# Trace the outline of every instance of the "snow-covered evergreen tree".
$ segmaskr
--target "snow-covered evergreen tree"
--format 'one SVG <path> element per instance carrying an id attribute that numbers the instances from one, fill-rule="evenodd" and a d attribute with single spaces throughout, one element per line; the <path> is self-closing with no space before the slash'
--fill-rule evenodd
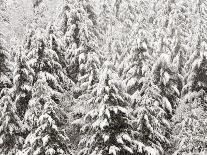
<path id="1" fill-rule="evenodd" d="M 79 79 L 80 87 L 82 91 L 89 90 L 90 90 L 92 86 L 98 82 L 98 79 L 99 69 L 101 65 L 101 62 L 100 57 L 94 50 L 86 55 L 86 57 L 85 58 L 84 53 L 81 54 L 79 58 L 79 62 L 81 65 L 81 71 L 85 70 L 83 74 L 81 75 L 80 75 Z"/>
<path id="2" fill-rule="evenodd" d="M 33 30 L 33 34 L 29 36 L 29 40 L 30 44 L 27 49 L 26 55 L 27 59 L 26 63 L 29 65 L 33 74 L 33 78 L 31 98 L 29 102 L 28 108 L 24 116 L 24 122 L 23 131 L 28 134 L 25 140 L 23 150 L 18 153 L 27 155 L 34 154 L 59 154 L 64 155 L 69 153 L 68 144 L 68 138 L 61 129 L 64 123 L 65 119 L 65 115 L 61 106 L 62 92 L 63 94 L 64 89 L 70 89 L 66 88 L 68 83 L 65 83 L 68 79 L 65 74 L 62 64 L 64 64 L 64 59 L 62 59 L 61 50 L 60 44 L 53 31 L 53 28 L 50 24 L 46 30 L 40 29 Z"/>
<path id="3" fill-rule="evenodd" d="M 41 154 L 50 155 L 56 154 L 63 155 L 70 154 L 71 152 L 68 147 L 68 143 L 69 141 L 63 129 L 61 129 L 61 126 L 63 122 L 62 117 L 62 110 L 60 107 L 52 98 L 54 91 L 48 84 L 46 79 L 43 73 L 42 73 L 35 84 L 33 90 L 33 95 L 31 101 L 30 99 L 29 108 L 26 113 L 25 116 L 26 120 L 29 125 L 33 125 L 33 128 L 29 131 L 31 131 L 25 140 L 23 150 L 18 154 L 33 155 Z"/>
<path id="4" fill-rule="evenodd" d="M 153 78 L 153 83 L 157 86 L 160 91 L 160 95 L 162 96 L 163 100 L 164 101 L 162 105 L 160 105 L 168 114 L 168 118 L 170 119 L 176 108 L 179 101 L 180 91 L 182 88 L 182 81 L 178 75 L 173 65 L 171 65 L 170 55 L 164 54 L 163 53 L 153 66 L 152 72 Z"/>
<path id="5" fill-rule="evenodd" d="M 7 1 L 5 0 L 1 0 L 0 3 L 0 24 L 2 24 L 9 21 L 9 18 L 7 12 Z"/>
<path id="6" fill-rule="evenodd" d="M 131 137 L 131 126 L 129 122 L 128 107 L 128 102 L 126 97 L 123 91 L 120 87 L 118 76 L 112 68 L 114 66 L 107 61 L 104 64 L 101 73 L 99 82 L 94 92 L 94 96 L 91 101 L 95 107 L 87 113 L 85 117 L 85 124 L 82 129 L 82 131 L 87 133 L 85 134 L 80 142 L 80 147 L 83 147 L 79 153 L 80 155 L 97 154 L 111 154 L 115 155 L 128 154 L 133 154 L 133 141 Z"/>
<path id="7" fill-rule="evenodd" d="M 122 64 L 124 65 L 121 65 L 122 67 L 120 71 L 122 77 L 126 83 L 128 93 L 131 94 L 138 90 L 137 89 L 141 90 L 142 86 L 142 81 L 140 81 L 141 78 L 145 76 L 146 72 L 148 72 L 151 66 L 150 65 L 150 60 L 152 61 L 147 49 L 146 49 L 147 47 L 145 43 L 143 42 L 142 44 L 144 45 L 138 45 L 141 43 L 139 42 L 133 46 L 132 47 L 129 54 L 127 54 L 127 57 L 123 60 Z M 121 71 L 122 70 L 124 71 Z"/>
<path id="8" fill-rule="evenodd" d="M 33 70 L 34 74 L 34 78 L 33 83 L 35 83 L 38 79 L 39 73 L 44 74 L 50 87 L 59 92 L 62 92 L 63 90 L 60 83 L 60 78 L 64 75 L 61 64 L 60 64 L 58 55 L 57 55 L 56 51 L 53 50 L 50 43 L 47 42 L 51 41 L 47 39 L 45 31 L 42 29 L 37 29 L 35 33 L 32 38 L 32 41 L 30 49 L 28 50 L 26 55 L 28 59 L 28 63 L 29 65 Z"/>
<path id="9" fill-rule="evenodd" d="M 196 30 L 192 32 L 192 36 L 193 38 L 192 43 L 193 47 L 192 51 L 194 52 L 195 51 L 201 52 L 206 51 L 207 47 L 207 43 L 206 39 L 207 39 L 206 31 L 206 27 L 207 21 L 206 22 L 207 14 L 206 9 L 207 5 L 204 1 L 198 0 L 200 1 L 195 1 L 193 6 L 192 7 L 192 27 Z"/>
<path id="10" fill-rule="evenodd" d="M 13 84 L 14 82 L 13 90 L 16 108 L 16 111 L 18 115 L 22 120 L 23 118 L 28 106 L 28 103 L 31 97 L 32 84 L 33 80 L 33 74 L 32 70 L 28 64 L 27 63 L 27 59 L 23 50 L 21 47 L 16 55 L 15 69 L 13 75 Z"/>
<path id="11" fill-rule="evenodd" d="M 65 58 L 65 50 L 63 49 L 63 45 L 59 35 L 57 34 L 57 30 L 53 23 L 51 23 L 53 22 L 49 23 L 45 30 L 38 28 L 34 26 L 30 26 L 30 28 L 28 28 L 28 33 L 26 37 L 24 42 L 26 51 L 26 57 L 28 57 L 28 63 L 35 73 L 33 84 L 37 79 L 38 73 L 40 71 L 45 71 L 48 77 L 47 77 L 49 85 L 58 91 L 63 91 L 63 89 L 69 89 L 73 83 L 66 75 L 66 68 L 67 64 Z M 54 77 L 51 76 L 54 75 Z"/>
<path id="12" fill-rule="evenodd" d="M 6 47 L 6 42 L 3 37 L 3 34 L 0 33 L 0 92 L 1 92 L 3 88 L 11 87 L 12 83 L 11 82 L 11 78 L 10 74 L 12 66 L 11 65 L 9 59 L 10 61 L 10 55 L 8 49 Z"/>
<path id="13" fill-rule="evenodd" d="M 175 129 L 174 127 L 175 135 L 179 137 L 178 138 L 179 145 L 177 145 L 177 153 L 189 152 L 194 153 L 192 152 L 197 152 L 205 150 L 206 142 L 205 138 L 206 136 L 206 107 L 207 109 L 206 102 L 206 90 L 207 92 L 206 83 L 206 65 L 207 59 L 206 54 L 202 53 L 201 52 L 195 60 L 194 60 L 191 68 L 189 72 L 186 77 L 185 84 L 182 91 L 182 97 L 180 106 L 177 109 L 175 117 L 174 115 Z"/>
<path id="14" fill-rule="evenodd" d="M 0 32 L 1 36 L 2 34 L 6 35 L 4 37 L 4 39 L 8 39 L 8 37 L 11 33 L 10 30 L 11 32 L 10 25 L 10 19 L 9 12 L 8 1 L 6 0 L 1 0 L 0 3 L 0 24 L 1 28 Z"/>
<path id="15" fill-rule="evenodd" d="M 186 54 L 192 50 L 192 33 L 193 32 L 189 31 L 192 27 L 192 10 L 189 9 L 192 8 L 192 1 L 181 0 L 178 2 L 171 0 L 162 0 L 160 1 L 154 1 L 154 12 L 153 27 L 153 31 L 150 32 L 154 35 L 152 35 L 154 39 L 152 44 L 154 45 L 153 48 L 155 53 L 159 55 L 159 53 L 166 53 L 171 54 L 171 59 L 174 59 L 178 53 L 179 52 L 181 51 L 186 57 Z"/>
<path id="16" fill-rule="evenodd" d="M 53 23 L 49 24 L 48 23 L 47 30 L 47 38 L 48 40 L 47 45 L 49 50 L 51 50 L 57 54 L 57 60 L 59 64 L 60 64 L 62 69 L 59 72 L 57 69 L 57 74 L 59 78 L 59 82 L 60 82 L 62 87 L 66 90 L 70 89 L 70 88 L 73 84 L 72 80 L 67 77 L 66 69 L 67 67 L 67 63 L 65 57 L 65 48 L 64 50 L 63 45 L 62 40 L 61 40 L 59 35 L 57 35 L 57 29 Z"/>
<path id="17" fill-rule="evenodd" d="M 21 136 L 21 127 L 22 125 L 20 119 L 16 113 L 15 105 L 10 96 L 8 95 L 11 94 L 10 90 L 6 89 L 8 90 L 5 90 L 5 94 L 0 100 L 0 106 L 1 104 L 0 113 L 0 154 L 5 155 L 14 155 L 17 153 L 18 149 L 21 149 L 23 141 L 23 139 Z"/>
<path id="18" fill-rule="evenodd" d="M 66 56 L 68 64 L 67 65 L 67 74 L 74 82 L 78 82 L 80 78 L 86 74 L 93 74 L 93 72 L 91 68 L 99 66 L 99 62 L 97 54 L 98 54 L 98 33 L 96 25 L 96 18 L 92 5 L 88 0 L 80 0 L 76 1 L 65 1 L 65 2 L 61 16 L 61 30 L 64 36 L 65 47 L 67 51 L 66 50 L 67 55 Z M 92 60 L 91 55 L 94 59 L 94 61 L 89 61 Z M 92 65 L 94 64 L 93 62 L 97 63 L 96 65 Z"/>
<path id="19" fill-rule="evenodd" d="M 47 24 L 46 12 L 48 8 L 47 7 L 49 6 L 46 6 L 45 0 L 32 0 L 33 7 L 32 7 L 34 15 L 33 23 L 34 25 L 34 23 L 37 24 L 38 27 L 45 27 Z"/>
<path id="20" fill-rule="evenodd" d="M 142 87 L 141 91 L 137 90 L 133 95 L 133 101 L 134 103 L 133 110 L 132 114 L 134 118 L 133 121 L 134 133 L 134 137 L 135 139 L 143 144 L 143 150 L 144 154 L 156 154 L 166 154 L 170 145 L 170 143 L 169 139 L 171 136 L 170 128 L 171 128 L 169 120 L 166 119 L 167 114 L 165 110 L 160 106 L 163 105 L 169 104 L 166 98 L 165 98 L 161 95 L 161 91 L 158 86 L 153 83 L 153 80 L 152 75 L 149 71 L 146 75 L 143 87 Z"/>
<path id="21" fill-rule="evenodd" d="M 57 29 L 54 24 L 54 22 L 53 24 L 52 22 L 48 24 L 47 27 L 47 35 L 48 39 L 49 43 L 48 41 L 49 46 L 52 50 L 56 52 L 61 62 L 61 65 L 65 67 L 66 64 L 65 59 L 63 45 L 60 38 L 57 34 Z"/>
<path id="22" fill-rule="evenodd" d="M 142 70 L 144 75 L 145 70 L 150 66 L 150 61 L 148 53 L 152 52 L 150 48 L 148 49 L 150 45 L 149 43 L 152 37 L 149 32 L 151 27 L 150 23 L 148 22 L 150 17 L 152 16 L 152 3 L 145 0 L 137 1 L 132 0 L 126 1 L 115 1 L 111 2 L 111 1 L 100 0 L 101 4 L 100 5 L 99 22 L 100 22 L 104 38 L 103 49 L 106 53 L 106 57 L 112 57 L 112 60 L 115 64 L 118 69 L 119 67 L 119 74 L 125 81 L 128 88 L 128 93 L 132 94 L 136 91 L 136 87 L 138 87 L 139 80 L 142 76 Z M 143 64 L 146 63 L 148 67 Z M 102 27 L 106 24 L 105 28 Z"/>

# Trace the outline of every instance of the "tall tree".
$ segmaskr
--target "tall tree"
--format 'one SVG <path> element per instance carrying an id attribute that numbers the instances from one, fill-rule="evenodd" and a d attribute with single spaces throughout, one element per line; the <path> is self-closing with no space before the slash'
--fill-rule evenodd
<path id="1" fill-rule="evenodd" d="M 0 23 L 1 29 L 0 33 L 1 35 L 4 34 L 5 36 L 4 40 L 5 39 L 8 39 L 5 37 L 7 37 L 9 30 L 8 26 L 9 26 L 10 21 L 8 12 L 8 8 L 7 1 L 5 0 L 1 0 L 0 3 Z"/>
<path id="2" fill-rule="evenodd" d="M 145 78 L 144 85 L 140 92 L 138 89 L 137 92 L 134 93 L 133 97 L 133 101 L 134 103 L 132 115 L 134 116 L 133 123 L 134 133 L 134 137 L 135 139 L 143 144 L 143 150 L 142 150 L 144 154 L 166 154 L 170 145 L 170 143 L 169 139 L 171 136 L 170 128 L 171 128 L 169 120 L 166 119 L 167 114 L 166 111 L 160 106 L 167 104 L 164 102 L 169 102 L 164 98 L 163 98 L 157 85 L 154 84 L 152 76 L 150 72 L 149 71 Z"/>
<path id="3" fill-rule="evenodd" d="M 70 78 L 67 77 L 67 73 L 66 68 L 67 68 L 67 64 L 65 56 L 65 51 L 64 46 L 61 39 L 61 35 L 60 37 L 57 33 L 57 27 L 53 24 L 55 23 L 49 23 L 47 27 L 46 33 L 46 37 L 48 42 L 48 49 L 51 50 L 57 54 L 57 60 L 56 60 L 59 64 L 62 69 L 59 71 L 60 70 L 56 70 L 56 74 L 58 75 L 59 81 L 61 83 L 61 87 L 66 90 L 69 90 L 74 83 L 73 82 Z"/>
<path id="4" fill-rule="evenodd" d="M 7 29 L 4 29 L 5 27 L 9 22 L 8 14 L 7 9 L 7 2 L 5 0 L 1 0 L 0 3 L 0 26 L 2 27 L 0 31 L 0 78 L 1 76 L 0 85 L 0 92 L 4 87 L 8 87 L 11 86 L 11 77 L 9 75 L 10 69 L 12 68 L 10 62 L 9 64 L 10 55 L 8 49 L 8 45 L 6 39 L 7 39 L 5 33 Z"/>
<path id="5" fill-rule="evenodd" d="M 47 39 L 46 32 L 42 29 L 37 29 L 36 31 L 35 29 L 33 36 L 31 36 L 30 41 L 30 45 L 31 43 L 29 50 L 27 50 L 27 54 L 26 55 L 28 59 L 28 63 L 33 70 L 34 74 L 34 78 L 33 83 L 35 83 L 38 79 L 39 74 L 41 73 L 45 74 L 45 76 L 50 87 L 54 89 L 59 92 L 62 92 L 63 90 L 60 83 L 60 78 L 64 75 L 61 64 L 59 62 L 59 58 L 57 53 L 58 52 L 53 50 L 53 44 L 50 44 L 51 42 L 52 41 Z M 50 43 L 48 44 L 47 45 L 47 40 Z"/>
<path id="6" fill-rule="evenodd" d="M 28 103 L 31 97 L 32 85 L 33 81 L 33 77 L 34 73 L 33 73 L 31 68 L 30 67 L 27 63 L 27 60 L 24 52 L 22 48 L 20 48 L 16 55 L 15 70 L 14 69 L 13 80 L 14 85 L 13 87 L 15 103 L 17 109 L 16 110 L 18 115 L 22 120 L 23 118 L 28 106 Z"/>
<path id="7" fill-rule="evenodd" d="M 186 77 L 185 84 L 182 91 L 182 96 L 181 103 L 177 109 L 176 115 L 174 116 L 175 128 L 174 127 L 175 134 L 178 138 L 178 143 L 176 152 L 179 153 L 189 152 L 194 153 L 199 152 L 205 150 L 206 141 L 204 137 L 205 137 L 206 129 L 206 107 L 207 109 L 206 102 L 206 93 L 207 89 L 206 84 L 206 65 L 207 59 L 206 54 L 199 54 L 197 58 L 194 60 L 191 68 L 189 72 Z"/>
<path id="8" fill-rule="evenodd" d="M 110 63 L 106 62 L 103 67 L 99 82 L 94 93 L 93 101 L 92 103 L 96 106 L 92 110 L 87 113 L 85 117 L 85 123 L 86 123 L 83 127 L 83 131 L 87 133 L 82 139 L 79 145 L 83 147 L 79 153 L 80 155 L 95 154 L 114 154 L 112 155 L 121 154 L 133 154 L 133 141 L 131 137 L 131 127 L 129 122 L 129 118 L 127 110 L 128 103 L 125 96 L 123 91 L 121 91 L 117 75 L 111 67 Z"/>
<path id="9" fill-rule="evenodd" d="M 3 88 L 11 87 L 12 84 L 11 79 L 10 73 L 11 71 L 10 69 L 12 68 L 11 64 L 9 60 L 10 60 L 10 55 L 8 49 L 6 47 L 6 43 L 4 39 L 3 40 L 3 36 L 4 35 L 0 34 L 0 78 L 1 76 L 0 85 L 0 92 L 1 92 Z"/>
<path id="10" fill-rule="evenodd" d="M 23 139 L 21 136 L 21 127 L 22 125 L 20 120 L 16 113 L 15 105 L 12 101 L 11 97 L 8 95 L 11 94 L 10 90 L 7 90 L 5 96 L 3 96 L 0 100 L 1 109 L 0 118 L 1 118 L 0 123 L 0 153 L 2 154 L 6 154 L 11 155 L 16 154 L 19 149 L 21 149 L 23 141 Z"/>
<path id="11" fill-rule="evenodd" d="M 182 87 L 182 80 L 178 75 L 176 69 L 174 69 L 174 66 L 170 64 L 171 60 L 170 59 L 170 55 L 164 54 L 163 53 L 153 66 L 152 72 L 153 77 L 153 81 L 156 86 L 157 84 L 158 89 L 160 90 L 160 94 L 163 98 L 164 104 L 160 105 L 163 109 L 165 109 L 168 114 L 168 119 L 171 119 L 172 115 L 173 115 L 178 104 L 180 95 L 180 91 Z"/>
<path id="12" fill-rule="evenodd" d="M 24 121 L 24 125 L 23 130 L 29 133 L 25 141 L 24 146 L 23 153 L 28 154 L 42 153 L 47 154 L 65 154 L 69 152 L 67 145 L 67 138 L 63 138 L 64 133 L 61 129 L 64 123 L 65 115 L 61 106 L 62 92 L 64 91 L 63 84 L 65 77 L 64 71 L 62 67 L 61 63 L 59 59 L 61 49 L 57 47 L 57 45 L 53 35 L 51 31 L 51 27 L 49 27 L 48 32 L 42 29 L 38 29 L 34 30 L 34 34 L 30 36 L 30 45 L 26 55 L 28 59 L 27 63 L 31 67 L 33 73 L 32 96 L 29 102 L 28 108 L 25 114 Z M 32 136 L 42 137 L 33 141 L 29 138 Z M 47 141 L 45 145 L 45 137 Z M 41 143 L 44 143 L 42 147 Z"/>
<path id="13" fill-rule="evenodd" d="M 63 8 L 61 23 L 61 30 L 64 36 L 65 47 L 67 51 L 66 55 L 68 62 L 68 67 L 67 69 L 68 75 L 75 83 L 78 82 L 80 77 L 84 76 L 87 72 L 91 72 L 91 67 L 87 68 L 87 62 L 85 58 L 89 59 L 88 58 L 92 55 L 97 57 L 98 47 L 98 32 L 96 26 L 96 18 L 92 5 L 88 0 L 81 0 L 77 1 L 66 1 Z"/>
<path id="14" fill-rule="evenodd" d="M 140 81 L 150 69 L 151 67 L 150 61 L 153 61 L 149 54 L 149 52 L 148 50 L 145 42 L 141 43 L 138 41 L 141 41 L 137 39 L 138 43 L 135 43 L 135 45 L 131 47 L 130 51 L 127 55 L 122 62 L 123 65 L 121 66 L 120 70 L 119 74 L 120 73 L 126 84 L 128 93 L 131 94 L 132 94 L 137 91 L 137 89 L 141 90 L 143 82 L 141 81 Z"/>
<path id="15" fill-rule="evenodd" d="M 31 101 L 30 99 L 29 108 L 26 113 L 25 116 L 26 120 L 28 123 L 32 123 L 33 127 L 25 140 L 23 149 L 20 153 L 27 155 L 46 154 L 58 154 L 60 155 L 71 154 L 71 152 L 69 148 L 68 149 L 68 144 L 69 140 L 65 134 L 64 130 L 60 128 L 63 124 L 62 115 L 62 110 L 60 107 L 52 98 L 54 91 L 48 84 L 46 79 L 44 75 L 44 73 L 40 73 L 39 77 L 35 84 L 34 83 L 33 91 L 33 95 Z"/>

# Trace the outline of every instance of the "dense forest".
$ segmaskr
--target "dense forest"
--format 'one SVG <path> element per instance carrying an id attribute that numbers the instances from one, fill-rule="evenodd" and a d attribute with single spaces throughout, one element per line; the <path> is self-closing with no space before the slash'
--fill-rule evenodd
<path id="1" fill-rule="evenodd" d="M 0 155 L 207 155 L 207 0 L 201 0 L 71 0 L 0 0 Z"/>

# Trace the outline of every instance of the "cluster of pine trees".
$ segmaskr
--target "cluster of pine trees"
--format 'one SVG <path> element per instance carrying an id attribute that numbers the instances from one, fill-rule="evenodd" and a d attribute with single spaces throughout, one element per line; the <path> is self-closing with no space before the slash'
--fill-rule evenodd
<path id="1" fill-rule="evenodd" d="M 11 19 L 7 13 L 7 1 L 0 0 L 0 21 L 2 28 L 0 32 L 0 155 L 7 155 L 177 155 L 206 154 L 207 150 L 207 28 L 207 2 L 202 0 L 95 0 L 64 0 L 58 7 L 57 15 L 51 18 L 46 17 L 47 5 L 46 0 L 32 0 L 34 17 L 27 27 L 23 39 L 16 39 L 14 43 L 9 42 L 2 25 L 9 25 Z"/>

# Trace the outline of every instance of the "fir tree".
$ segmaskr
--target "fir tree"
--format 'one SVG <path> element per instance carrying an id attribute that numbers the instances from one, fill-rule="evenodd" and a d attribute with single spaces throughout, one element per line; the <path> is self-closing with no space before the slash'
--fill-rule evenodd
<path id="1" fill-rule="evenodd" d="M 94 84 L 98 83 L 98 75 L 99 69 L 101 65 L 100 56 L 94 51 L 92 51 L 86 55 L 84 55 L 84 53 L 81 54 L 79 58 L 79 62 L 81 65 L 81 70 L 79 70 L 84 72 L 79 78 L 80 87 L 82 91 L 89 90 L 93 87 Z"/>
<path id="2" fill-rule="evenodd" d="M 87 58 L 92 55 L 96 55 L 97 58 L 97 53 L 98 41 L 97 43 L 98 36 L 98 32 L 96 26 L 96 17 L 94 12 L 92 6 L 88 0 L 80 0 L 78 1 L 65 2 L 62 15 L 62 22 L 61 29 L 64 36 L 65 47 L 67 51 L 66 53 L 67 53 L 66 57 L 68 62 L 67 74 L 75 83 L 79 81 L 79 77 L 81 77 L 86 74 L 85 72 L 90 72 L 90 66 L 88 71 L 87 70 L 86 65 L 87 67 L 87 62 L 86 60 L 82 60 L 82 58 Z"/>
<path id="3" fill-rule="evenodd" d="M 7 13 L 7 4 L 6 0 L 1 0 L 0 3 L 0 23 L 2 24 L 6 22 L 7 24 L 9 21 L 9 17 Z"/>
<path id="4" fill-rule="evenodd" d="M 160 95 L 162 96 L 164 101 L 162 105 L 160 105 L 168 114 L 168 119 L 171 119 L 172 115 L 174 112 L 176 108 L 179 101 L 180 91 L 182 87 L 182 82 L 178 75 L 174 66 L 170 65 L 171 59 L 170 61 L 170 56 L 163 53 L 153 66 L 152 72 L 154 85 L 155 84 L 158 87 L 160 91 Z"/>
<path id="5" fill-rule="evenodd" d="M 11 97 L 9 96 L 9 92 L 10 94 L 12 93 L 8 91 L 10 90 L 7 90 L 5 96 L 3 96 L 0 100 L 1 109 L 0 118 L 0 152 L 1 154 L 10 155 L 15 155 L 17 152 L 19 148 L 20 150 L 23 142 L 23 138 L 19 135 L 21 135 L 21 127 L 22 125 L 20 120 L 16 113 L 15 105 L 12 101 Z"/>
<path id="6" fill-rule="evenodd" d="M 133 154 L 133 141 L 131 137 L 131 127 L 129 122 L 129 118 L 127 110 L 128 103 L 124 94 L 121 90 L 117 80 L 117 75 L 114 71 L 109 68 L 110 64 L 105 63 L 101 74 L 99 83 L 98 83 L 96 91 L 92 100 L 94 101 L 95 108 L 94 108 L 86 114 L 85 118 L 86 124 L 84 125 L 82 130 L 87 133 L 80 142 L 80 146 L 84 146 L 79 153 L 80 155 L 95 154 L 111 154 L 115 155 L 122 154 Z"/>
<path id="7" fill-rule="evenodd" d="M 11 78 L 10 74 L 11 70 L 10 70 L 12 67 L 9 60 L 10 59 L 10 55 L 8 49 L 6 47 L 6 43 L 4 39 L 3 40 L 3 36 L 0 32 L 0 92 L 1 92 L 3 88 L 11 87 L 12 83 L 11 82 Z"/>
<path id="8" fill-rule="evenodd" d="M 193 18 L 193 22 L 194 21 L 192 25 L 196 30 L 197 31 L 193 32 L 193 44 L 192 42 L 193 48 L 192 46 L 193 50 L 192 49 L 193 53 L 195 51 L 202 52 L 206 50 L 207 49 L 206 38 L 207 40 L 206 31 L 206 22 L 207 14 L 206 10 L 207 4 L 205 2 L 201 1 L 196 1 L 195 4 L 198 7 L 194 7 L 192 11 Z M 194 20 L 197 19 L 199 20 Z"/>
<path id="9" fill-rule="evenodd" d="M 18 153 L 27 155 L 46 154 L 55 154 L 62 155 L 71 154 L 71 152 L 69 148 L 68 149 L 68 144 L 69 140 L 65 134 L 65 133 L 61 128 L 63 121 L 61 117 L 62 109 L 60 109 L 60 107 L 51 97 L 54 91 L 49 87 L 44 76 L 39 77 L 33 88 L 33 97 L 29 104 L 29 109 L 26 114 L 25 116 L 30 123 L 33 123 L 33 128 L 25 140 L 23 150 Z"/>
<path id="10" fill-rule="evenodd" d="M 63 90 L 60 83 L 60 78 L 64 75 L 61 64 L 59 62 L 59 58 L 56 52 L 57 51 L 52 50 L 52 45 L 46 43 L 48 42 L 45 31 L 41 29 L 37 29 L 33 37 L 32 38 L 32 43 L 30 49 L 31 50 L 28 50 L 26 55 L 28 59 L 28 63 L 29 65 L 32 69 L 34 73 L 34 78 L 33 83 L 35 83 L 38 79 L 39 73 L 44 74 L 50 87 L 59 92 L 62 92 Z"/>
<path id="11" fill-rule="evenodd" d="M 170 146 L 170 142 L 169 139 L 171 136 L 170 127 L 171 129 L 170 123 L 166 118 L 167 114 L 165 110 L 160 106 L 164 104 L 166 104 L 166 100 L 160 95 L 160 89 L 154 84 L 150 73 L 148 73 L 145 81 L 144 86 L 141 91 L 137 90 L 133 96 L 133 100 L 135 105 L 133 109 L 134 109 L 132 113 L 134 117 L 133 125 L 134 129 L 134 137 L 137 141 L 141 142 L 143 146 L 140 152 L 140 153 L 149 154 L 166 154 L 168 150 L 166 148 Z"/>
<path id="12" fill-rule="evenodd" d="M 20 53 L 16 54 L 16 65 L 13 76 L 14 77 L 13 79 L 14 87 L 13 85 L 15 102 L 16 107 L 16 111 L 18 115 L 22 120 L 27 109 L 28 103 L 31 97 L 31 93 L 32 87 L 33 77 L 34 73 L 33 73 L 31 68 L 30 67 L 27 63 L 27 59 L 26 59 L 24 51 L 20 48 L 18 52 Z"/>
<path id="13" fill-rule="evenodd" d="M 126 83 L 128 93 L 131 94 L 138 90 L 141 90 L 142 86 L 142 81 L 140 81 L 145 75 L 148 70 L 149 72 L 150 66 L 150 62 L 151 58 L 148 52 L 145 42 L 142 43 L 142 45 L 138 45 L 141 43 L 139 42 L 138 41 L 137 45 L 131 47 L 130 52 L 125 59 L 124 59 L 122 63 L 125 64 L 122 66 L 127 66 L 123 68 L 121 73 L 122 77 Z"/>
<path id="14" fill-rule="evenodd" d="M 178 138 L 179 145 L 177 145 L 177 153 L 189 152 L 193 153 L 194 152 L 199 152 L 205 150 L 206 140 L 205 141 L 206 125 L 206 93 L 207 89 L 206 86 L 206 66 L 207 58 L 205 54 L 199 54 L 198 58 L 195 59 L 189 72 L 186 77 L 185 84 L 182 91 L 182 98 L 180 106 L 177 109 L 176 115 L 174 117 L 175 126 L 174 131 Z"/>
<path id="15" fill-rule="evenodd" d="M 57 29 L 53 23 L 49 24 L 48 23 L 47 30 L 47 35 L 48 45 L 47 45 L 49 50 L 51 50 L 57 54 L 57 60 L 59 64 L 60 64 L 62 69 L 59 71 L 57 68 L 56 74 L 58 75 L 59 81 L 60 82 L 63 89 L 68 90 L 70 89 L 73 84 L 74 84 L 72 80 L 67 77 L 66 69 L 67 67 L 67 63 L 65 57 L 65 49 L 63 48 L 63 44 L 61 38 L 60 40 L 60 36 L 57 33 Z"/>
<path id="16" fill-rule="evenodd" d="M 47 24 L 46 12 L 48 8 L 47 7 L 44 0 L 32 0 L 33 7 L 32 7 L 34 14 L 33 24 L 35 24 L 39 27 L 45 27 Z"/>
<path id="17" fill-rule="evenodd" d="M 24 122 L 23 131 L 29 133 L 25 141 L 23 150 L 19 153 L 30 154 L 66 154 L 70 152 L 67 145 L 68 140 L 64 133 L 61 129 L 64 124 L 65 119 L 65 115 L 61 106 L 62 93 L 65 89 L 63 88 L 65 80 L 67 80 L 60 62 L 59 57 L 61 57 L 61 53 L 52 31 L 52 29 L 49 25 L 47 32 L 41 29 L 37 29 L 31 38 L 31 43 L 30 48 L 26 54 L 28 59 L 27 62 L 34 73 L 33 76 L 32 92 L 32 96 L 29 102 L 28 108 L 25 114 L 24 118 Z M 32 136 L 35 139 L 31 139 Z"/>

